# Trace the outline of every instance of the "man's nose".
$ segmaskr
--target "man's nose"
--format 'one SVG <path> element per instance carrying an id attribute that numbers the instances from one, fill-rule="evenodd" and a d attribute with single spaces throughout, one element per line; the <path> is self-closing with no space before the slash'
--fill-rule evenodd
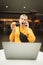
<path id="1" fill-rule="evenodd" d="M 25 22 L 25 19 L 22 20 Z"/>

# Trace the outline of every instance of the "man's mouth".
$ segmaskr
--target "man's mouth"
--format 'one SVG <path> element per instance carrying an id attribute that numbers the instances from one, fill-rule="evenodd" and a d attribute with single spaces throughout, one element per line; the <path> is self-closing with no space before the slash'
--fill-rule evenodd
<path id="1" fill-rule="evenodd" d="M 24 24 L 23 22 L 22 24 Z"/>
<path id="2" fill-rule="evenodd" d="M 22 23 L 22 26 L 24 24 L 26 26 L 28 25 L 25 23 Z"/>

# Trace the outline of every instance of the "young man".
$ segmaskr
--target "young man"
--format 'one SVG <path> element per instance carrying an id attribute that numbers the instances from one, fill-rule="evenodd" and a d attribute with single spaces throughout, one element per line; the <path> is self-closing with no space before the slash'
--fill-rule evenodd
<path id="1" fill-rule="evenodd" d="M 10 41 L 13 42 L 34 42 L 36 38 L 31 28 L 29 28 L 28 17 L 26 14 L 22 14 L 20 17 L 19 22 L 20 26 L 16 26 L 16 22 L 12 22 L 11 27 L 12 31 L 9 37 Z"/>

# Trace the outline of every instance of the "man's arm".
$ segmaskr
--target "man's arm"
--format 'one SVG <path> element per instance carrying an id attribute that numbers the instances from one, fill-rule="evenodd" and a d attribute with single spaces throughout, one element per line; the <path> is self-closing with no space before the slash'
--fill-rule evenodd
<path id="1" fill-rule="evenodd" d="M 11 25 L 12 32 L 11 33 L 9 37 L 9 40 L 12 42 L 16 41 L 15 40 L 15 32 L 16 26 L 16 22 L 12 22 Z"/>
<path id="2" fill-rule="evenodd" d="M 29 41 L 29 42 L 33 42 L 37 39 L 36 38 L 31 28 L 28 29 L 28 33 L 27 37 Z"/>
<path id="3" fill-rule="evenodd" d="M 12 42 L 14 42 L 15 37 L 14 32 L 12 32 L 9 37 L 9 40 Z"/>

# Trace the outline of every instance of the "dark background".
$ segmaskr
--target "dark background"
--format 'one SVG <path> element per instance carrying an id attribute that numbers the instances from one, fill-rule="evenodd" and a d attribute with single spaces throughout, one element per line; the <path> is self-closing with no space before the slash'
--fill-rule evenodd
<path id="1" fill-rule="evenodd" d="M 36 11 L 41 14 L 43 14 L 43 0 L 0 0 L 0 11 L 11 12 L 21 13 L 22 11 L 22 13 L 25 12 L 29 13 L 31 11 Z M 7 6 L 9 7 L 6 7 Z M 24 7 L 25 7 L 25 8 L 24 9 Z"/>

